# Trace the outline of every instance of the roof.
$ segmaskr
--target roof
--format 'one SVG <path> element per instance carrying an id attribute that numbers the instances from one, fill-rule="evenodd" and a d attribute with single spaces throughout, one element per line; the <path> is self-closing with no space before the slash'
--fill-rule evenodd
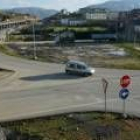
<path id="1" fill-rule="evenodd" d="M 86 63 L 79 61 L 75 60 L 71 60 L 67 62 L 70 63 L 76 63 L 82 65 L 86 65 Z"/>

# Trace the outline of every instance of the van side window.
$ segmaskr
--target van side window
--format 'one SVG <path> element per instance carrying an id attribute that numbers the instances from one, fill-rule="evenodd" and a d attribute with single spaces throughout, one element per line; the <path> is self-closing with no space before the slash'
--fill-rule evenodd
<path id="1" fill-rule="evenodd" d="M 69 64 L 69 67 L 72 68 L 76 68 L 76 65 L 74 64 Z"/>
<path id="2" fill-rule="evenodd" d="M 82 66 L 77 64 L 77 69 L 82 69 Z"/>
<path id="3" fill-rule="evenodd" d="M 85 68 L 85 66 L 79 65 L 77 65 L 77 69 L 79 69 L 84 70 Z"/>
<path id="4" fill-rule="evenodd" d="M 82 69 L 85 70 L 87 68 L 84 66 L 82 66 Z"/>

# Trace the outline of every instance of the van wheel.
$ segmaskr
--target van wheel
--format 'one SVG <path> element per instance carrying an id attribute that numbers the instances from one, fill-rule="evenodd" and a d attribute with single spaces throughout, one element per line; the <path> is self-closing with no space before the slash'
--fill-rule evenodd
<path id="1" fill-rule="evenodd" d="M 85 73 L 84 72 L 83 76 L 87 77 L 91 75 L 89 73 Z"/>
<path id="2" fill-rule="evenodd" d="M 83 76 L 86 77 L 87 77 L 87 73 L 83 73 Z"/>

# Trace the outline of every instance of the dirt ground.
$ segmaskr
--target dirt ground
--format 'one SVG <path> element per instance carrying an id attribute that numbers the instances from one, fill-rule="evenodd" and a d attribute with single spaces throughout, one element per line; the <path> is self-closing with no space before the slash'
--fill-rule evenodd
<path id="1" fill-rule="evenodd" d="M 69 60 L 77 60 L 82 61 L 92 66 L 93 67 L 114 68 L 121 69 L 130 69 L 135 70 L 135 69 L 139 70 L 140 68 L 140 59 L 135 57 L 134 53 L 129 51 L 128 53 L 125 48 L 117 46 L 116 44 L 74 44 L 72 45 L 56 46 L 44 45 L 36 46 L 36 53 L 38 60 L 39 61 L 55 63 L 65 63 Z M 19 46 L 13 45 L 9 45 L 10 49 L 10 50 L 14 50 L 14 54 L 15 54 L 24 58 L 30 59 L 34 59 L 34 46 L 32 45 L 23 45 Z"/>

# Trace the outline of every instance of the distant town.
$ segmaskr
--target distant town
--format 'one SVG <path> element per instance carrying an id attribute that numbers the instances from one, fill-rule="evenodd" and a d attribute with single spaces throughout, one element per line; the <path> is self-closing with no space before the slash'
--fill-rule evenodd
<path id="1" fill-rule="evenodd" d="M 36 21 L 35 26 L 37 40 L 47 40 L 54 41 L 57 43 L 61 43 L 72 42 L 76 40 L 80 40 L 82 41 L 86 40 L 95 41 L 126 41 L 130 42 L 137 41 L 139 40 L 140 32 L 140 9 L 134 9 L 130 11 L 122 12 L 113 12 L 107 9 L 98 8 L 94 8 L 90 9 L 81 8 L 76 12 L 71 13 L 65 9 L 62 10 L 53 15 L 46 18 L 40 20 L 39 17 L 32 16 L 28 14 L 25 15 L 21 14 L 14 13 L 0 14 L 0 21 L 2 22 L 6 22 L 24 19 L 26 20 L 30 19 L 34 19 Z M 22 37 L 26 39 L 24 41 L 28 40 L 32 40 L 31 33 L 32 35 L 32 30 L 29 29 L 33 27 L 28 26 L 20 31 L 19 36 L 15 35 L 15 31 L 13 36 L 12 34 L 8 35 L 10 36 L 8 41 L 10 41 L 17 40 L 15 41 L 22 40 L 21 36 L 25 35 L 27 36 Z"/>
<path id="2" fill-rule="evenodd" d="M 64 27 L 70 31 L 78 40 L 81 39 L 88 39 L 98 41 L 104 40 L 117 41 L 126 41 L 130 42 L 135 40 L 136 42 L 139 38 L 140 30 L 140 9 L 135 9 L 131 11 L 123 12 L 112 12 L 106 9 L 90 9 L 87 11 L 81 8 L 78 12 L 74 13 L 70 13 L 66 10 L 63 10 L 57 14 L 48 18 L 43 20 L 44 23 L 48 26 L 59 26 Z M 77 27 L 77 29 L 75 28 L 71 28 L 73 27 Z"/>

